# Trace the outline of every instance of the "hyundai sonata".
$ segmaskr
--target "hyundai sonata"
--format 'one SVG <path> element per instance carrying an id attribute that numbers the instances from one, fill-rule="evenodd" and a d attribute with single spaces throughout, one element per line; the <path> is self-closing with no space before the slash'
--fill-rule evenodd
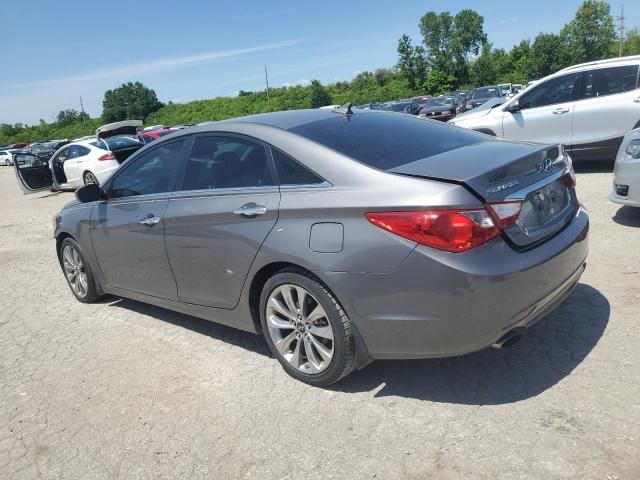
<path id="1" fill-rule="evenodd" d="M 583 272 L 587 250 L 588 215 L 577 200 L 572 163 L 562 147 L 509 142 L 471 131 L 396 113 L 356 110 L 345 108 L 277 112 L 212 123 L 173 133 L 138 150 L 105 184 L 83 186 L 55 218 L 56 248 L 61 267 L 75 297 L 82 302 L 93 302 L 105 293 L 130 298 L 264 335 L 271 350 L 289 375 L 312 385 L 327 385 L 376 359 L 421 358 L 459 355 L 512 342 L 568 295 Z"/>

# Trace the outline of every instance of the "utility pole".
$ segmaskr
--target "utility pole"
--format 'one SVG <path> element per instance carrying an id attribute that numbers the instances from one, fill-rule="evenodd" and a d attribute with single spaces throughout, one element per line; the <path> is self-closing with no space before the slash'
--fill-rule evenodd
<path id="1" fill-rule="evenodd" d="M 80 95 L 80 103 L 82 115 L 82 119 L 83 127 L 86 127 L 85 112 L 84 110 L 82 97 Z"/>
<path id="2" fill-rule="evenodd" d="M 265 73 L 266 90 L 268 105 L 270 107 L 269 87 L 268 80 L 268 75 L 267 68 L 266 64 L 264 65 Z"/>
<path id="3" fill-rule="evenodd" d="M 622 5 L 621 8 L 621 14 L 617 19 L 619 22 L 619 28 L 618 26 L 619 34 L 619 57 L 622 57 L 625 38 L 624 15 L 624 5 Z"/>

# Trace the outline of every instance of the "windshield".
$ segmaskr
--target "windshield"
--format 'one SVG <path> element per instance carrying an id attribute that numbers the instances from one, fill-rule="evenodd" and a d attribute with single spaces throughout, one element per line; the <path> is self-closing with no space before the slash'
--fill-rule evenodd
<path id="1" fill-rule="evenodd" d="M 44 144 L 36 144 L 31 147 L 31 152 L 34 154 L 40 154 L 50 152 L 52 152 L 54 148 L 54 144 L 46 143 L 42 143 Z"/>
<path id="2" fill-rule="evenodd" d="M 484 88 L 479 88 L 475 90 L 474 91 L 471 98 L 473 99 L 486 98 L 495 96 L 499 96 L 498 88 L 494 87 L 482 87 Z"/>
<path id="3" fill-rule="evenodd" d="M 427 100 L 426 105 L 429 106 L 452 106 L 454 103 L 453 99 L 449 98 L 434 98 Z"/>

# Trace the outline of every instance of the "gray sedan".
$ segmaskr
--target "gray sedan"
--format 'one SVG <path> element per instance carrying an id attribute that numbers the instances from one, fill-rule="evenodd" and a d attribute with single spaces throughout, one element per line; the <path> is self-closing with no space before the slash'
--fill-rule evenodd
<path id="1" fill-rule="evenodd" d="M 420 358 L 460 355 L 492 346 L 500 347 L 517 341 L 531 324 L 544 316 L 569 294 L 583 272 L 587 250 L 588 215 L 577 201 L 572 163 L 562 147 L 508 142 L 470 131 L 393 113 L 345 109 L 289 111 L 251 116 L 178 131 L 139 150 L 102 186 L 88 185 L 55 218 L 56 251 L 66 279 L 79 302 L 93 302 L 105 293 L 130 298 L 264 335 L 271 350 L 288 374 L 312 385 L 329 385 L 375 359 Z"/>

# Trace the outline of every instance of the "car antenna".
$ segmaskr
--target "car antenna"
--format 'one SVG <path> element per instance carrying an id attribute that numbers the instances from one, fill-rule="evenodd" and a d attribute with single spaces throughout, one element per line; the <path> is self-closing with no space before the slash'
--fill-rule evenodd
<path id="1" fill-rule="evenodd" d="M 353 115 L 354 113 L 352 110 L 352 102 L 348 102 L 343 105 L 339 107 L 334 109 L 335 112 L 347 115 Z"/>

